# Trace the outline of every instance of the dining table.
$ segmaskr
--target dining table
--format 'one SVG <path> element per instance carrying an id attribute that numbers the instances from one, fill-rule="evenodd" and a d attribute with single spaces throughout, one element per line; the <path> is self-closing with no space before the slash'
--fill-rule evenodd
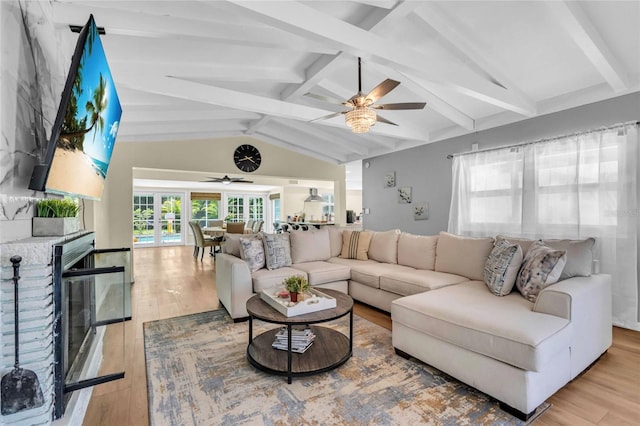
<path id="1" fill-rule="evenodd" d="M 213 236 L 215 237 L 219 236 L 223 236 L 226 231 L 224 228 L 215 226 L 216 227 L 203 227 L 202 230 L 205 235 Z"/>

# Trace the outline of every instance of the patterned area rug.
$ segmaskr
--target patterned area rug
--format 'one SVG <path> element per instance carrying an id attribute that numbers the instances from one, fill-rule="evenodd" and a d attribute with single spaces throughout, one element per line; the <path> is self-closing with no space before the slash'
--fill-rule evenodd
<path id="1" fill-rule="evenodd" d="M 520 425 L 524 423 L 498 408 L 498 403 L 486 395 L 417 360 L 407 360 L 395 354 L 392 347 L 390 331 L 354 315 L 354 354 L 344 365 L 330 372 L 295 379 L 289 386 L 285 377 L 266 374 L 253 368 L 246 359 L 248 323 L 233 323 L 224 309 L 202 313 L 144 323 L 144 337 L 151 425 L 235 425 L 239 424 L 354 425 L 426 424 L 431 425 Z M 254 326 L 257 333 L 275 326 L 255 321 Z M 334 327 L 345 331 L 348 326 L 348 317 L 336 322 Z M 549 408 L 549 404 L 544 404 L 539 413 Z"/>

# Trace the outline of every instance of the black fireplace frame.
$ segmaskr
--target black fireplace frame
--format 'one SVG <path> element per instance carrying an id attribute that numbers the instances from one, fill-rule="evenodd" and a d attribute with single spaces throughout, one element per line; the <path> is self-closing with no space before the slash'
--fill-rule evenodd
<path id="1" fill-rule="evenodd" d="M 65 383 L 66 376 L 65 347 L 65 327 L 62 310 L 65 309 L 65 291 L 64 278 L 116 273 L 125 273 L 125 265 L 106 267 L 93 268 L 93 256 L 100 253 L 130 251 L 130 248 L 95 250 L 95 233 L 88 233 L 59 244 L 54 245 L 53 262 L 53 286 L 54 320 L 53 328 L 54 344 L 54 420 L 62 417 L 73 391 L 124 378 L 124 371 L 78 381 L 70 384 Z M 130 320 L 131 316 L 103 321 L 96 321 L 95 307 L 91 306 L 90 333 L 95 331 L 96 327 Z M 70 269 L 70 268 L 81 263 L 83 267 Z"/>

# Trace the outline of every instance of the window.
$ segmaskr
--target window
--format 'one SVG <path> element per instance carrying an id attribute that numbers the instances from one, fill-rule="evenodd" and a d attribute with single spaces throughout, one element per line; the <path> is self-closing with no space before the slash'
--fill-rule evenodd
<path id="1" fill-rule="evenodd" d="M 195 193 L 191 193 L 191 220 L 198 220 L 201 227 L 208 227 L 211 220 L 217 220 L 222 219 L 220 216 L 220 207 L 221 193 Z"/>
<path id="2" fill-rule="evenodd" d="M 226 220 L 229 222 L 241 222 L 245 221 L 244 216 L 244 196 L 232 196 L 227 196 L 227 213 Z"/>
<path id="3" fill-rule="evenodd" d="M 532 238 L 567 238 L 572 239 L 595 238 L 594 256 L 599 262 L 599 272 L 613 275 L 613 321 L 615 325 L 640 330 L 638 296 L 640 289 L 638 278 L 638 251 L 637 236 L 640 232 L 637 217 L 639 213 L 637 192 L 639 152 L 638 122 L 566 136 L 549 141 L 538 142 L 511 148 L 505 148 L 456 156 L 453 163 L 453 188 L 448 228 L 450 232 L 467 235 L 488 236 L 499 234 Z"/>

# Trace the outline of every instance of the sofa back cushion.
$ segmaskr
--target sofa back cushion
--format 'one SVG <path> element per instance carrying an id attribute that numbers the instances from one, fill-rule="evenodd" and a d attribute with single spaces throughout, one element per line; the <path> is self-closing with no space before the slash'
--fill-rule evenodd
<path id="1" fill-rule="evenodd" d="M 242 238 L 259 238 L 258 234 L 254 235 L 240 234 L 233 234 L 225 233 L 224 238 L 224 244 L 222 245 L 222 249 L 223 253 L 229 254 L 242 259 L 240 240 Z"/>
<path id="2" fill-rule="evenodd" d="M 459 236 L 445 232 L 440 232 L 436 248 L 436 254 L 435 271 L 440 272 L 445 272 L 460 275 L 473 280 L 484 281 L 484 268 L 487 260 L 494 246 L 494 238 L 483 238 L 465 237 Z"/>
<path id="3" fill-rule="evenodd" d="M 398 264 L 424 270 L 435 270 L 436 250 L 438 236 L 431 236 L 415 235 L 404 232 L 400 234 L 398 241 Z"/>
<path id="4" fill-rule="evenodd" d="M 340 256 L 342 248 L 342 232 L 344 228 L 337 226 L 326 226 L 329 232 L 330 244 L 330 251 L 331 257 L 336 257 Z"/>
<path id="5" fill-rule="evenodd" d="M 379 262 L 393 264 L 397 264 L 398 252 L 398 241 L 401 231 L 397 229 L 389 230 L 390 231 L 378 232 L 372 231 L 372 236 L 369 248 L 368 255 L 369 259 L 375 260 Z"/>
<path id="6" fill-rule="evenodd" d="M 293 232 L 290 234 L 291 252 L 291 259 L 293 264 L 317 261 L 325 261 L 331 257 L 331 250 L 329 232 L 326 226 L 318 230 L 312 231 Z"/>
<path id="7" fill-rule="evenodd" d="M 595 238 L 588 238 L 583 240 L 557 239 L 544 239 L 542 240 L 545 245 L 553 249 L 566 251 L 566 263 L 562 271 L 560 278 L 562 280 L 577 276 L 590 276 L 592 271 L 592 266 L 594 255 Z M 496 243 L 504 239 L 510 242 L 519 244 L 526 255 L 530 247 L 536 240 L 527 239 L 498 235 L 496 238 Z"/>
<path id="8" fill-rule="evenodd" d="M 366 231 L 359 231 L 343 230 L 342 234 L 343 240 L 342 248 L 340 258 L 363 260 L 368 260 L 368 252 L 371 239 L 373 233 Z"/>
<path id="9" fill-rule="evenodd" d="M 289 233 L 274 234 L 262 234 L 262 242 L 264 246 L 265 258 L 267 269 L 272 270 L 290 266 L 292 263 Z"/>
<path id="10" fill-rule="evenodd" d="M 595 238 L 588 238 L 584 240 L 552 239 L 543 240 L 544 244 L 556 250 L 562 250 L 566 251 L 566 263 L 563 269 L 560 278 L 562 280 L 577 276 L 590 276 L 592 271 L 593 257 L 593 249 L 595 242 Z"/>

